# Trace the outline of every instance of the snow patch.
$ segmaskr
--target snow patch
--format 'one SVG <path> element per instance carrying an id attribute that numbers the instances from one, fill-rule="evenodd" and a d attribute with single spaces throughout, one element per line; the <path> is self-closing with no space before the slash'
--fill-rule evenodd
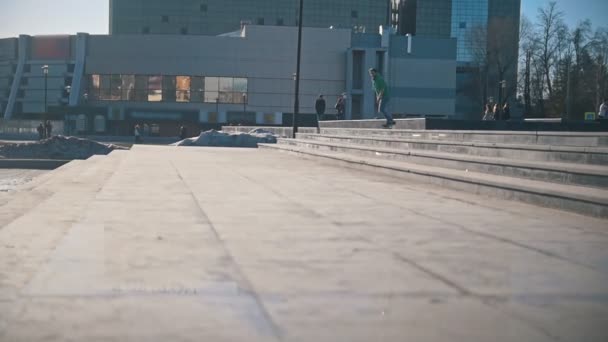
<path id="1" fill-rule="evenodd" d="M 27 159 L 59 159 L 63 160 L 86 159 L 94 155 L 106 155 L 117 149 L 127 149 L 127 148 L 111 144 L 103 144 L 92 140 L 73 137 L 59 136 L 50 137 L 52 138 L 34 142 L 8 144 L 0 146 L 0 158 Z"/>
<path id="2" fill-rule="evenodd" d="M 203 146 L 226 147 L 240 147 L 257 148 L 259 143 L 277 143 L 277 137 L 271 132 L 259 128 L 251 130 L 247 133 L 228 133 L 221 131 L 211 130 L 203 132 L 197 137 L 189 138 L 170 145 L 174 146 Z"/>

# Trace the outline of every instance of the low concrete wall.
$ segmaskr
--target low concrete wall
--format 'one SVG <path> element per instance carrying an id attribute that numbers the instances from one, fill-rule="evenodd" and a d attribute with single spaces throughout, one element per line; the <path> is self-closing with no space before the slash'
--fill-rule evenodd
<path id="1" fill-rule="evenodd" d="M 480 130 L 503 131 L 555 131 L 600 132 L 608 132 L 608 120 L 600 121 L 564 121 L 557 119 L 537 119 L 521 121 L 492 121 L 470 120 L 441 119 L 427 118 L 414 118 L 412 119 L 397 119 L 394 129 L 436 130 Z M 346 120 L 342 121 L 320 121 L 320 128 L 381 128 L 386 120 Z"/>
<path id="2" fill-rule="evenodd" d="M 262 129 L 271 132 L 279 137 L 288 138 L 292 137 L 292 127 L 279 127 L 275 126 L 267 127 L 259 126 L 261 127 L 249 126 L 223 126 L 222 131 L 229 133 L 245 133 L 249 132 L 254 129 Z M 300 127 L 297 132 L 306 133 L 316 133 L 318 129 L 309 127 Z"/>
<path id="3" fill-rule="evenodd" d="M 61 160 L 39 159 L 0 159 L 0 169 L 21 169 L 44 170 L 53 170 L 71 161 L 69 160 Z"/>

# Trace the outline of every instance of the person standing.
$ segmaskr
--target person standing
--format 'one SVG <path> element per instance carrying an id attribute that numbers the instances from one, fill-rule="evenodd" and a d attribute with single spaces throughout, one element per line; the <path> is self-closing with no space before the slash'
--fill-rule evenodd
<path id="1" fill-rule="evenodd" d="M 181 140 L 183 140 L 187 138 L 187 130 L 185 126 L 183 125 L 182 124 L 179 130 L 179 135 Z"/>
<path id="2" fill-rule="evenodd" d="M 323 116 L 325 113 L 326 107 L 326 103 L 324 98 L 323 95 L 319 95 L 315 102 L 315 108 L 317 115 L 318 120 L 321 120 Z"/>
<path id="3" fill-rule="evenodd" d="M 345 105 L 344 94 L 343 94 L 339 96 L 338 95 L 337 101 L 334 107 L 337 111 L 337 118 L 338 120 L 342 120 L 344 119 Z"/>
<path id="4" fill-rule="evenodd" d="M 137 123 L 134 128 L 134 133 L 135 143 L 137 144 L 142 142 L 141 137 L 140 127 Z"/>
<path id="5" fill-rule="evenodd" d="M 43 140 L 44 138 L 44 128 L 41 122 L 38 127 L 37 128 L 37 129 L 39 140 Z"/>
<path id="6" fill-rule="evenodd" d="M 502 115 L 501 119 L 506 121 L 510 120 L 510 107 L 508 103 L 505 103 L 502 110 Z"/>
<path id="7" fill-rule="evenodd" d="M 483 121 L 487 121 L 494 120 L 494 117 L 491 109 L 491 105 L 489 103 L 485 105 L 485 109 L 484 114 L 482 119 Z"/>
<path id="8" fill-rule="evenodd" d="M 604 100 L 600 106 L 598 115 L 598 119 L 603 120 L 604 120 L 608 119 L 608 98 L 606 99 L 604 99 Z"/>
<path id="9" fill-rule="evenodd" d="M 377 107 L 378 112 L 383 114 L 387 120 L 383 127 L 387 128 L 391 128 L 395 123 L 392 116 L 387 107 L 390 99 L 390 95 L 388 87 L 385 81 L 375 68 L 368 69 L 372 81 L 372 85 L 375 92 L 378 108 Z"/>
<path id="10" fill-rule="evenodd" d="M 45 124 L 45 136 L 47 139 L 52 137 L 52 131 L 53 127 L 50 121 L 51 120 L 47 120 Z"/>
<path id="11" fill-rule="evenodd" d="M 501 117 L 499 104 L 497 103 L 496 103 L 493 108 L 493 120 L 498 121 L 499 121 Z"/>

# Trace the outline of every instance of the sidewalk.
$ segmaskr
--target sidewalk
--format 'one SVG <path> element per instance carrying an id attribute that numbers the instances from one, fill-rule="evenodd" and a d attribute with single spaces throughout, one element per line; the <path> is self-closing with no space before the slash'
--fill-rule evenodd
<path id="1" fill-rule="evenodd" d="M 274 152 L 254 149 L 184 148 L 136 145 L 132 150 L 72 163 L 33 182 L 0 208 L 0 341 L 433 341 L 608 341 L 608 231 L 606 221 L 522 204 L 491 199 L 337 167 Z"/>

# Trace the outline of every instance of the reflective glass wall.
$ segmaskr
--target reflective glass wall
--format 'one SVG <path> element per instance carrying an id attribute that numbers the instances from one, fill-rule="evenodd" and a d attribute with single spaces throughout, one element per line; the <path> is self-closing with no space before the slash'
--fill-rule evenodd
<path id="1" fill-rule="evenodd" d="M 485 55 L 487 40 L 488 8 L 488 0 L 452 0 L 451 31 L 451 37 L 457 38 L 457 60 L 460 62 L 475 62 L 476 60 L 482 60 Z"/>
<path id="2" fill-rule="evenodd" d="M 105 75 L 93 74 L 88 76 L 87 96 L 89 100 L 98 101 L 123 101 L 146 102 L 180 102 L 184 103 L 195 102 L 234 104 L 241 104 L 246 103 L 248 94 L 248 78 L 220 77 L 186 76 L 154 75 Z"/>

